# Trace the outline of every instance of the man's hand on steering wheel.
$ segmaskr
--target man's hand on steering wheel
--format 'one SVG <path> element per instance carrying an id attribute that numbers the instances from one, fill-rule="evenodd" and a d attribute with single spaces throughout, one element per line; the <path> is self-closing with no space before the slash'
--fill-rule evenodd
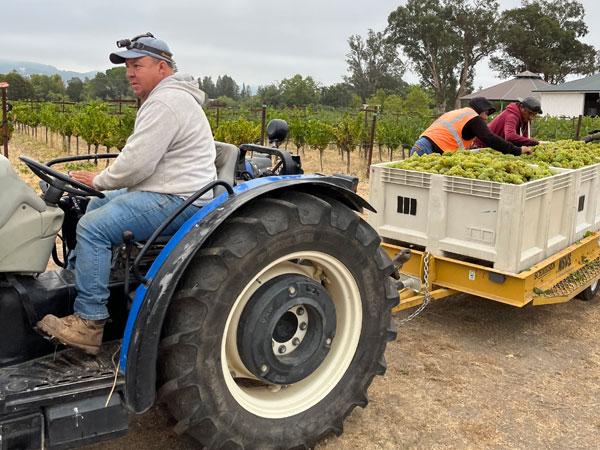
<path id="1" fill-rule="evenodd" d="M 103 199 L 105 194 L 65 174 L 25 156 L 18 157 L 40 178 L 54 188 L 63 191 L 76 195 L 85 196 L 95 196 Z"/>
<path id="2" fill-rule="evenodd" d="M 93 181 L 97 174 L 97 173 L 92 172 L 84 170 L 80 170 L 78 171 L 69 171 L 69 175 L 71 178 L 88 186 L 93 187 Z"/>

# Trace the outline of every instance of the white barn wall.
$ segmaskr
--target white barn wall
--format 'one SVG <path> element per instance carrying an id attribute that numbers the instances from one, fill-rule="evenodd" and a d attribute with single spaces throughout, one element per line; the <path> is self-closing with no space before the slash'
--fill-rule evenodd
<path id="1" fill-rule="evenodd" d="M 583 114 L 585 95 L 585 93 L 575 92 L 540 92 L 541 96 L 540 100 L 544 116 L 562 116 L 575 117 Z"/>

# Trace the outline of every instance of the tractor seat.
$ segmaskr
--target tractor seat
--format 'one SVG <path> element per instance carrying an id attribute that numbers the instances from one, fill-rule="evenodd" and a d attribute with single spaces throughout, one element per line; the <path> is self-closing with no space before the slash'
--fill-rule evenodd
<path id="1" fill-rule="evenodd" d="M 8 159 L 0 154 L 0 203 L 2 207 L 0 210 L 0 228 L 4 226 L 19 208 L 26 208 L 25 205 L 40 213 L 46 211 L 46 204 L 30 186 L 17 175 Z M 235 163 L 233 169 L 235 172 Z"/>
<path id="2" fill-rule="evenodd" d="M 235 179 L 236 168 L 240 152 L 236 146 L 231 144 L 219 142 L 215 141 L 216 155 L 215 163 L 217 174 L 217 179 L 225 181 L 232 187 L 235 185 L 236 177 Z M 216 186 L 212 192 L 215 197 L 227 191 L 223 186 Z"/>

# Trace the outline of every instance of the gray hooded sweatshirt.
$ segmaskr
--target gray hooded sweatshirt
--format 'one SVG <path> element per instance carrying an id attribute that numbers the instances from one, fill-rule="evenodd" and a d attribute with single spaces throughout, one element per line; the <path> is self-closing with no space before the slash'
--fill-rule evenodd
<path id="1" fill-rule="evenodd" d="M 171 194 L 184 198 L 188 197 L 208 183 L 216 179 L 216 170 L 215 166 L 216 150 L 209 123 L 202 108 L 205 96 L 191 76 L 176 74 L 164 79 L 153 89 L 138 111 L 133 133 L 128 139 L 121 153 L 112 164 L 94 178 L 94 188 L 101 190 L 110 190 L 126 188 L 130 191 L 149 191 L 158 193 Z M 201 198 L 208 201 L 212 196 L 212 190 Z"/>

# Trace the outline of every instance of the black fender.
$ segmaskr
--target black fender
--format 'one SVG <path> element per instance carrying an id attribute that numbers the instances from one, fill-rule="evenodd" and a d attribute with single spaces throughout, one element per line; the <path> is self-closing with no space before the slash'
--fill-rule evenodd
<path id="1" fill-rule="evenodd" d="M 158 349 L 162 326 L 170 301 L 180 279 L 192 258 L 211 234 L 221 225 L 223 221 L 243 205 L 259 197 L 284 189 L 301 190 L 316 195 L 323 194 L 339 200 L 355 211 L 362 212 L 364 208 L 376 212 L 371 205 L 351 190 L 347 179 L 334 176 L 310 175 L 294 175 L 256 179 L 234 187 L 235 195 L 227 197 L 227 193 L 222 194 L 204 207 L 186 223 L 178 233 L 174 235 L 156 259 L 147 275 L 148 281 L 145 285 L 139 287 L 129 317 L 125 333 L 121 352 L 120 365 L 125 374 L 126 392 L 126 403 L 131 410 L 137 413 L 143 413 L 154 405 L 156 394 L 156 370 Z"/>

